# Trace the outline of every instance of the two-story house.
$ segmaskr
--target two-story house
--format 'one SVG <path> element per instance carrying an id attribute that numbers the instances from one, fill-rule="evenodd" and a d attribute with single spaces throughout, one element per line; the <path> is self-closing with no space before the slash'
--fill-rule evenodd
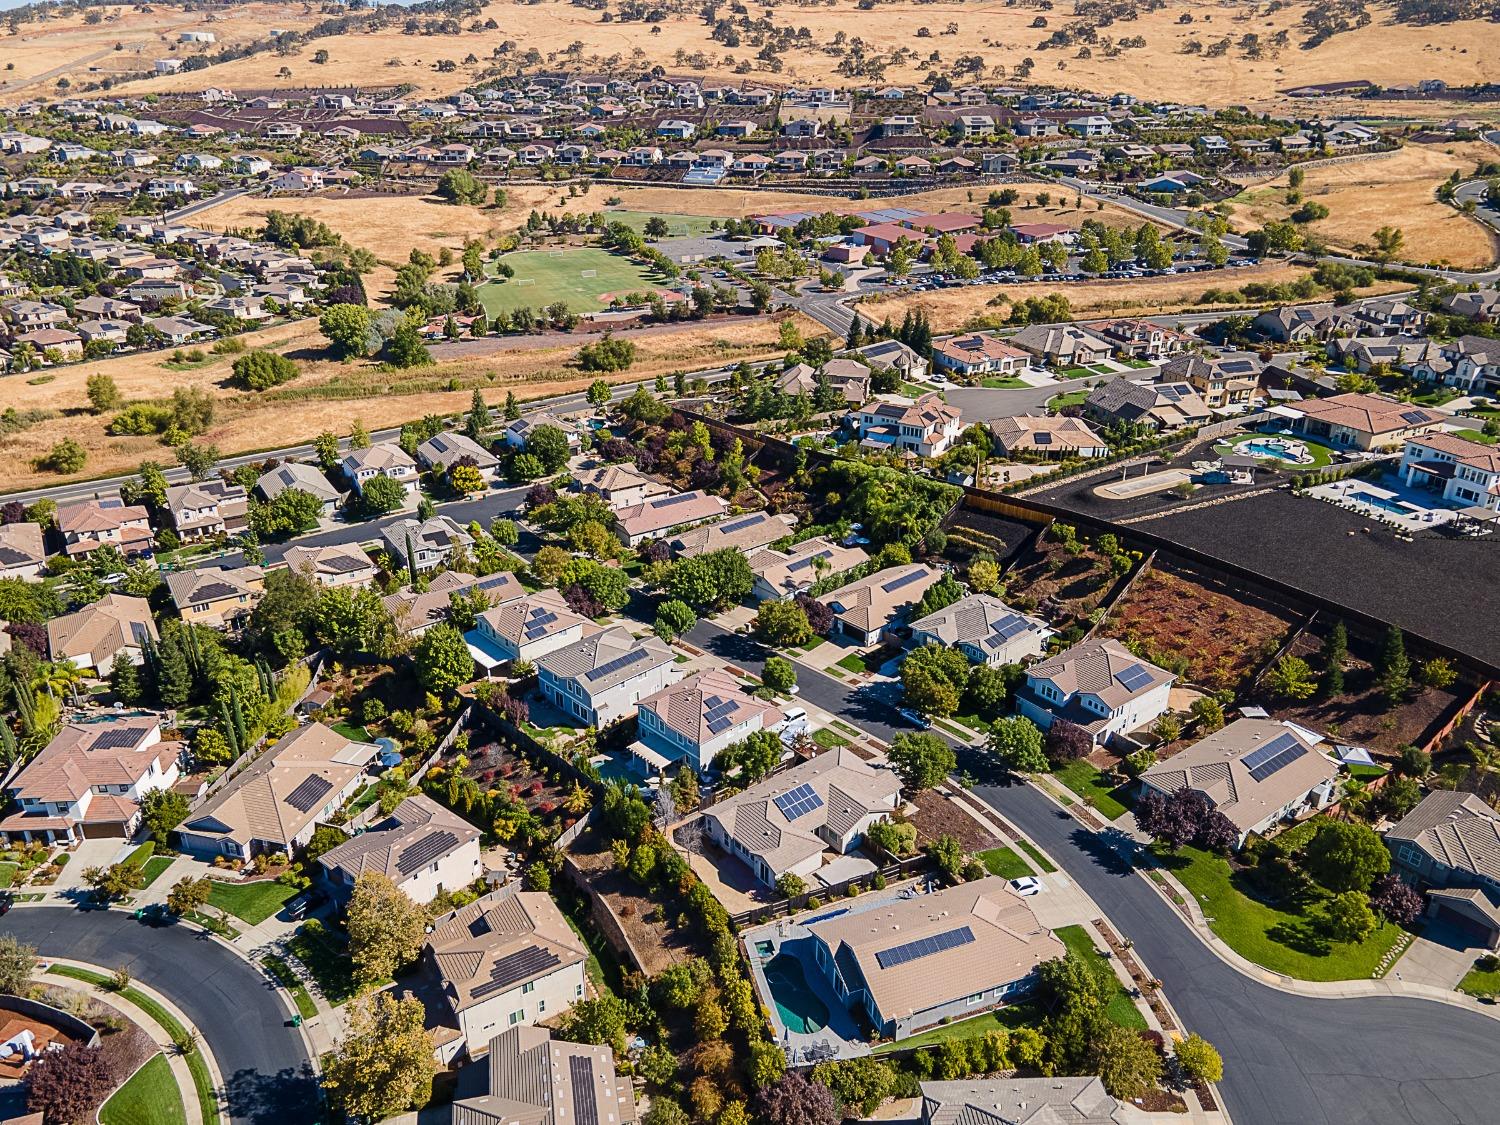
<path id="1" fill-rule="evenodd" d="M 937 341 L 933 346 L 933 365 L 940 370 L 953 372 L 966 377 L 987 374 L 1012 376 L 1028 369 L 1031 362 L 1030 353 L 1010 345 L 990 333 L 968 333 Z"/>
<path id="2" fill-rule="evenodd" d="M 221 535 L 236 535 L 248 528 L 248 500 L 245 488 L 222 480 L 210 480 L 168 487 L 166 495 L 168 509 L 180 540 L 190 543 Z"/>
<path id="3" fill-rule="evenodd" d="M 318 860 L 327 883 L 338 900 L 347 901 L 359 876 L 371 872 L 386 876 L 414 902 L 425 906 L 444 890 L 453 891 L 468 887 L 485 874 L 479 844 L 481 832 L 467 821 L 421 793 L 405 798 L 391 813 L 362 832 L 322 854 Z"/>
<path id="4" fill-rule="evenodd" d="M 1196 355 L 1181 355 L 1167 362 L 1161 369 L 1160 378 L 1167 383 L 1185 382 L 1194 389 L 1208 407 L 1216 411 L 1231 412 L 1250 408 L 1257 390 L 1259 377 L 1265 365 L 1254 354 L 1242 353 L 1207 358 Z"/>
<path id="5" fill-rule="evenodd" d="M 617 509 L 614 515 L 613 527 L 616 534 L 627 547 L 634 548 L 649 539 L 660 538 L 673 529 L 688 527 L 720 518 L 728 513 L 729 505 L 724 499 L 701 490 L 660 496 Z"/>
<path id="6" fill-rule="evenodd" d="M 1468 507 L 1474 506 L 1500 510 L 1500 449 L 1440 431 L 1407 440 L 1398 471 L 1409 486 L 1424 486 L 1439 492 L 1445 500 Z"/>
<path id="7" fill-rule="evenodd" d="M 353 449 L 346 454 L 341 463 L 342 470 L 357 492 L 362 494 L 369 481 L 378 476 L 385 476 L 400 483 L 406 491 L 408 501 L 415 501 L 418 490 L 418 471 L 415 461 L 393 442 L 380 442 L 363 449 Z"/>
<path id="8" fill-rule="evenodd" d="M 258 566 L 244 566 L 236 568 L 201 568 L 167 574 L 168 589 L 182 619 L 189 624 L 199 624 L 215 628 L 234 628 L 244 623 L 264 593 L 264 569 Z"/>
<path id="9" fill-rule="evenodd" d="M 382 538 L 385 548 L 400 565 L 421 572 L 431 570 L 446 563 L 458 548 L 468 549 L 473 546 L 473 538 L 452 519 L 444 514 L 425 521 L 410 518 L 397 521 L 382 529 Z"/>
<path id="10" fill-rule="evenodd" d="M 639 737 L 644 746 L 670 762 L 685 761 L 700 773 L 709 768 L 719 752 L 761 730 L 770 728 L 783 719 L 783 713 L 775 704 L 752 697 L 725 669 L 713 668 L 695 674 L 640 700 L 637 706 Z"/>
<path id="11" fill-rule="evenodd" d="M 1430 793 L 1385 835 L 1385 843 L 1392 853 L 1392 868 L 1403 880 L 1427 894 L 1427 916 L 1454 929 L 1467 938 L 1491 950 L 1500 948 L 1500 815 L 1476 794 L 1458 791 L 1437 790 Z"/>
<path id="12" fill-rule="evenodd" d="M 361 546 L 351 543 L 322 546 L 294 546 L 287 549 L 283 559 L 288 569 L 305 576 L 324 588 L 370 585 L 378 575 L 378 567 Z"/>
<path id="13" fill-rule="evenodd" d="M 904 450 L 925 457 L 936 457 L 947 451 L 962 430 L 962 417 L 959 409 L 948 404 L 935 392 L 914 400 L 896 395 L 877 396 L 875 400 L 851 413 L 849 417 L 861 442 L 870 448 Z"/>
<path id="14" fill-rule="evenodd" d="M 1181 333 L 1146 320 L 1125 319 L 1110 321 L 1094 328 L 1114 345 L 1117 354 L 1134 358 L 1153 360 L 1165 359 L 1182 351 L 1186 338 Z"/>
<path id="15" fill-rule="evenodd" d="M 126 505 L 118 496 L 60 505 L 55 516 L 58 528 L 64 538 L 64 553 L 73 558 L 84 556 L 101 546 L 112 545 L 128 557 L 150 551 L 155 541 L 147 509 L 140 505 Z"/>
<path id="16" fill-rule="evenodd" d="M 881 570 L 822 595 L 817 599 L 830 608 L 834 616 L 833 631 L 862 646 L 878 643 L 888 629 L 897 624 L 904 613 L 921 601 L 926 591 L 943 577 L 940 572 L 924 564 L 911 564 Z"/>
<path id="17" fill-rule="evenodd" d="M 748 554 L 749 565 L 754 578 L 752 597 L 757 601 L 772 600 L 786 600 L 807 592 L 821 579 L 842 574 L 868 561 L 868 555 L 858 547 L 848 547 L 821 536 L 804 540 L 781 552 L 768 547 Z"/>
<path id="18" fill-rule="evenodd" d="M 107 676 L 121 659 L 140 665 L 147 645 L 158 639 L 158 633 L 147 599 L 111 593 L 75 612 L 47 621 L 47 629 L 50 658 L 56 662 L 66 662 L 101 677 Z"/>
<path id="19" fill-rule="evenodd" d="M 1098 745 L 1152 723 L 1168 710 L 1169 692 L 1176 676 L 1135 656 L 1114 639 L 1085 640 L 1052 657 L 1030 666 L 1024 685 L 1015 697 L 1018 712 L 1046 730 L 1059 717 L 1085 729 Z"/>
<path id="20" fill-rule="evenodd" d="M 466 459 L 476 466 L 485 482 L 494 483 L 497 478 L 499 459 L 486 448 L 463 433 L 453 432 L 444 432 L 434 436 L 417 447 L 416 456 L 419 463 L 427 470 L 440 474 L 447 473 L 454 464 Z"/>
<path id="21" fill-rule="evenodd" d="M 1500 342 L 1487 337 L 1465 335 L 1455 340 L 1430 342 L 1410 368 L 1413 377 L 1424 382 L 1455 387 L 1469 393 L 1480 391 L 1493 393 L 1500 389 Z"/>
<path id="22" fill-rule="evenodd" d="M 929 644 L 958 649 L 973 663 L 996 667 L 1007 664 L 1018 664 L 1029 658 L 1042 655 L 1048 641 L 1056 634 L 1040 618 L 1020 613 L 990 594 L 975 593 L 910 623 L 914 648 Z"/>
<path id="23" fill-rule="evenodd" d="M 642 473 L 630 463 L 602 464 L 575 472 L 573 487 L 586 494 L 596 495 L 616 510 L 635 506 L 672 493 L 671 487 Z"/>
<path id="24" fill-rule="evenodd" d="M 534 661 L 546 654 L 569 645 L 592 633 L 595 627 L 590 620 L 570 610 L 556 590 L 547 589 L 504 601 L 477 615 L 475 627 L 466 634 L 471 654 L 488 676 L 504 665 L 520 661 Z"/>
<path id="25" fill-rule="evenodd" d="M 679 681 L 683 677 L 671 648 L 652 635 L 638 641 L 625 627 L 614 626 L 564 645 L 540 657 L 536 662 L 540 691 L 556 708 L 582 725 L 601 729 L 635 712 L 638 701 Z"/>
<path id="26" fill-rule="evenodd" d="M 317 467 L 308 464 L 287 461 L 263 474 L 256 482 L 255 489 L 266 502 L 273 501 L 284 492 L 294 490 L 306 493 L 320 502 L 322 519 L 331 519 L 335 515 L 342 496 Z"/>

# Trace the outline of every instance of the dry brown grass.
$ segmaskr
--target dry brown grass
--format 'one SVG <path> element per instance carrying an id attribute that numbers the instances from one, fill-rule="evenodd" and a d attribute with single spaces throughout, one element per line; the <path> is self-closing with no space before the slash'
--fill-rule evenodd
<path id="1" fill-rule="evenodd" d="M 908 310 L 925 312 L 937 331 L 957 331 L 977 316 L 1006 317 L 1013 302 L 1060 293 L 1067 297 L 1077 318 L 1212 310 L 1220 305 L 1199 303 L 1200 294 L 1211 288 L 1229 288 L 1250 283 L 1275 285 L 1295 281 L 1310 272 L 1300 267 L 1279 263 L 1218 274 L 1191 274 L 1141 279 L 1102 280 L 1060 284 L 1044 283 L 989 285 L 935 291 L 918 295 L 878 298 L 858 305 L 864 316 L 878 323 L 888 318 L 898 322 Z M 1360 292 L 1373 294 L 1402 288 L 1394 283 L 1381 283 Z M 1001 294 L 1008 299 L 995 306 L 989 303 Z"/>
<path id="2" fill-rule="evenodd" d="M 87 375 L 102 370 L 113 376 L 127 400 L 166 398 L 179 386 L 205 387 L 216 400 L 215 425 L 201 438 L 225 454 L 275 448 L 308 440 L 325 429 L 345 434 L 356 417 L 372 429 L 396 425 L 429 413 L 455 413 L 467 408 L 473 388 L 480 386 L 493 406 L 511 389 L 523 400 L 583 390 L 596 376 L 582 372 L 572 361 L 582 340 L 450 362 L 410 372 L 382 372 L 372 363 L 343 364 L 316 357 L 324 344 L 313 320 L 252 334 L 246 342 L 300 358 L 303 375 L 282 391 L 257 396 L 226 386 L 232 357 L 219 357 L 191 371 L 170 371 L 163 366 L 164 355 L 133 355 L 54 369 L 54 381 L 32 386 L 17 378 L 7 382 L 7 406 L 58 411 L 60 416 L 0 441 L 0 490 L 18 490 L 75 479 L 32 471 L 30 461 L 66 436 L 80 441 L 90 456 L 83 477 L 131 471 L 145 458 L 171 463 L 174 454 L 153 437 L 111 437 L 104 432 L 109 418 L 87 412 L 85 391 Z M 637 361 L 619 381 L 776 355 L 777 324 L 768 318 L 636 337 Z M 337 384 L 355 387 L 359 398 L 299 398 L 309 389 Z M 799 316 L 799 327 L 810 337 L 822 329 Z M 456 379 L 457 390 L 446 389 Z"/>
<path id="3" fill-rule="evenodd" d="M 1468 177 L 1480 160 L 1494 160 L 1495 148 L 1479 142 L 1439 146 L 1410 144 L 1388 156 L 1377 156 L 1307 169 L 1301 197 L 1328 207 L 1330 217 L 1306 225 L 1308 230 L 1334 248 L 1354 249 L 1373 242 L 1373 231 L 1387 225 L 1403 229 L 1405 236 L 1403 256 L 1413 261 L 1439 261 L 1462 267 L 1486 266 L 1494 260 L 1495 250 L 1488 228 L 1436 199 L 1435 191 L 1456 170 Z M 1235 198 L 1233 222 L 1240 230 L 1254 229 L 1269 220 L 1284 219 L 1296 208 L 1285 201 L 1289 183 L 1285 173 L 1273 180 L 1259 182 Z"/>
<path id="4" fill-rule="evenodd" d="M 915 63 L 933 49 L 948 61 L 960 54 L 980 54 L 986 62 L 985 79 L 1009 79 L 1024 58 L 1035 59 L 1034 78 L 1100 91 L 1121 90 L 1163 100 L 1278 108 L 1276 90 L 1305 83 L 1366 77 L 1390 86 L 1439 75 L 1454 86 L 1500 79 L 1500 52 L 1493 50 L 1494 25 L 1477 21 L 1430 27 L 1394 26 L 1378 8 L 1371 26 L 1336 36 L 1313 50 L 1301 50 L 1300 20 L 1311 4 L 1301 1 L 1267 15 L 1257 6 L 1186 0 L 1102 30 L 1101 36 L 1143 36 L 1148 46 L 1109 57 L 1096 47 L 1093 59 L 1077 59 L 1075 49 L 1037 51 L 1048 32 L 1075 22 L 1062 5 L 1047 13 L 1049 31 L 1031 28 L 1037 7 L 996 2 L 927 4 L 894 0 L 862 12 L 853 0 L 838 0 L 830 7 L 770 5 L 777 26 L 810 26 L 814 46 L 782 53 L 781 82 L 833 82 L 846 51 L 831 45 L 837 32 L 863 39 L 875 56 L 910 48 L 914 56 L 886 71 L 885 80 L 913 84 L 924 76 Z M 500 28 L 456 37 L 413 37 L 394 30 L 318 42 L 331 53 L 327 65 L 312 65 L 310 48 L 289 59 L 267 54 L 213 69 L 210 81 L 237 86 L 414 83 L 422 94 L 448 93 L 466 86 L 483 73 L 493 48 L 507 39 L 540 51 L 551 66 L 565 65 L 564 50 L 576 41 L 584 45 L 580 68 L 634 70 L 658 63 L 672 72 L 727 78 L 738 61 L 753 58 L 754 48 L 727 49 L 709 39 L 711 30 L 695 11 L 676 14 L 656 25 L 600 21 L 598 13 L 557 0 L 533 4 L 491 3 L 486 10 Z M 1282 29 L 1290 33 L 1290 46 L 1251 60 L 1236 48 L 1217 60 L 1181 52 L 1190 38 L 1204 43 L 1254 32 L 1265 42 Z M 149 81 L 147 89 L 192 90 L 203 85 L 203 75 L 175 75 Z M 438 59 L 460 60 L 471 51 L 482 61 L 442 75 L 433 68 Z M 1452 115 L 1452 108 L 1423 102 L 1402 109 L 1420 115 Z M 922 25 L 934 30 L 931 40 L 915 37 Z M 956 37 L 940 34 L 950 21 L 959 27 Z M 1190 25 L 1176 23 L 1185 10 L 1196 17 Z M 290 80 L 276 77 L 282 65 L 293 71 Z"/>

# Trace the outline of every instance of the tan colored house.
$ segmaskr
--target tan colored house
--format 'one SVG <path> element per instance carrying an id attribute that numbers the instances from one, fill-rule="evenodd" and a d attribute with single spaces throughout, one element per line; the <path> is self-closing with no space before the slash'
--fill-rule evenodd
<path id="1" fill-rule="evenodd" d="M 488 1057 L 460 1071 L 452 1112 L 452 1125 L 633 1125 L 638 1120 L 632 1083 L 617 1073 L 611 1047 L 554 1040 L 546 1028 L 518 1025 L 497 1035 L 487 1046 Z"/>
<path id="2" fill-rule="evenodd" d="M 59 506 L 56 515 L 57 525 L 64 538 L 66 554 L 72 558 L 85 555 L 102 546 L 114 546 L 128 556 L 152 549 L 154 538 L 147 509 L 139 505 L 127 505 L 118 497 L 88 500 Z"/>
<path id="3" fill-rule="evenodd" d="M 480 830 L 423 794 L 416 794 L 403 800 L 390 815 L 320 856 L 318 861 L 335 892 L 341 898 L 349 896 L 359 876 L 372 871 L 386 876 L 415 903 L 427 904 L 443 890 L 454 891 L 468 886 L 484 875 L 479 846 Z"/>
<path id="4" fill-rule="evenodd" d="M 434 436 L 417 447 L 416 454 L 417 461 L 424 467 L 436 473 L 447 473 L 450 467 L 465 458 L 471 459 L 486 481 L 494 483 L 500 461 L 493 453 L 463 433 L 455 432 L 444 432 Z"/>
<path id="5" fill-rule="evenodd" d="M 639 737 L 644 746 L 670 762 L 685 760 L 701 773 L 710 767 L 715 756 L 725 748 L 781 721 L 784 713 L 774 704 L 752 697 L 737 680 L 722 668 L 714 668 L 695 674 L 640 701 L 637 706 Z"/>
<path id="6" fill-rule="evenodd" d="M 439 1058 L 447 1063 L 467 1050 L 471 1056 L 485 1051 L 494 1037 L 513 1027 L 534 1025 L 563 1013 L 584 997 L 587 950 L 549 895 L 518 890 L 518 883 L 513 882 L 434 920 L 423 954 L 423 974 L 429 984 L 429 1019 Z"/>
<path id="7" fill-rule="evenodd" d="M 134 665 L 142 663 L 145 644 L 159 638 L 147 599 L 112 593 L 74 613 L 47 622 L 50 655 L 53 661 L 66 661 L 81 669 L 91 671 L 101 677 L 109 675 L 118 659 L 124 658 Z"/>
<path id="8" fill-rule="evenodd" d="M 38 577 L 46 561 L 43 530 L 39 524 L 28 522 L 18 522 L 0 525 L 0 578 L 33 579 Z"/>
<path id="9" fill-rule="evenodd" d="M 771 888 L 786 873 L 810 881 L 822 867 L 827 851 L 845 856 L 859 848 L 869 827 L 901 806 L 901 780 L 891 769 L 876 769 L 847 747 L 829 751 L 754 785 L 712 806 L 702 817 L 709 836 L 720 848 L 744 862 L 759 881 Z"/>
<path id="10" fill-rule="evenodd" d="M 1085 1077 L 1037 1077 L 921 1083 L 921 1125 L 1098 1125 L 1123 1125 L 1141 1120 L 1135 1111 L 1108 1094 L 1099 1076 Z"/>
<path id="11" fill-rule="evenodd" d="M 700 490 L 664 496 L 616 510 L 614 524 L 616 533 L 626 546 L 634 548 L 649 539 L 661 537 L 672 529 L 702 523 L 719 518 L 727 514 L 729 506 L 725 500 Z"/>
<path id="12" fill-rule="evenodd" d="M 172 573 L 167 576 L 168 589 L 184 621 L 216 628 L 237 627 L 251 613 L 264 592 L 264 569 L 258 566 L 245 566 L 236 568 L 206 568 Z"/>
<path id="13" fill-rule="evenodd" d="M 1338 789 L 1338 764 L 1322 753 L 1301 729 L 1269 719 L 1241 718 L 1166 760 L 1159 761 L 1141 774 L 1142 787 L 1166 796 L 1186 787 L 1200 792 L 1237 827 L 1240 846 L 1251 833 L 1263 834 L 1280 823 L 1322 809 L 1331 803 Z"/>
<path id="14" fill-rule="evenodd" d="M 1259 377 L 1265 366 L 1256 354 L 1240 353 L 1207 358 L 1196 355 L 1179 355 L 1160 368 L 1163 382 L 1184 382 L 1193 388 L 1212 410 L 1231 410 L 1249 408 L 1258 390 Z"/>
<path id="15" fill-rule="evenodd" d="M 751 513 L 688 529 L 670 539 L 667 544 L 677 558 L 689 558 L 721 550 L 732 549 L 747 554 L 789 535 L 796 527 L 796 517 L 760 511 Z"/>
<path id="16" fill-rule="evenodd" d="M 577 472 L 574 479 L 577 487 L 584 493 L 599 496 L 615 510 L 639 505 L 672 492 L 671 487 L 647 476 L 630 464 L 606 464 Z"/>
<path id="17" fill-rule="evenodd" d="M 256 482 L 256 489 L 265 500 L 272 501 L 285 491 L 294 490 L 304 492 L 316 498 L 322 506 L 322 518 L 331 519 L 335 514 L 341 499 L 341 493 L 328 480 L 324 473 L 314 466 L 296 462 L 285 462 L 263 474 Z"/>
<path id="18" fill-rule="evenodd" d="M 1276 408 L 1276 413 L 1289 417 L 1292 431 L 1322 440 L 1333 446 L 1368 451 L 1390 450 L 1401 446 L 1408 440 L 1439 429 L 1448 417 L 1433 410 L 1377 395 L 1348 393 L 1321 399 L 1307 399 Z"/>
<path id="19" fill-rule="evenodd" d="M 927 590 L 942 577 L 940 572 L 924 564 L 911 564 L 881 570 L 821 596 L 818 600 L 831 609 L 834 615 L 833 631 L 843 635 L 859 645 L 869 645 L 879 642 L 888 627 L 896 623 L 900 614 L 920 602 Z"/>
<path id="20" fill-rule="evenodd" d="M 1018 613 L 998 598 L 988 594 L 974 593 L 911 623 L 912 645 L 918 647 L 927 644 L 957 648 L 973 663 L 996 667 L 1006 664 L 1017 664 L 1030 657 L 1040 656 L 1054 633 L 1041 618 Z"/>
<path id="21" fill-rule="evenodd" d="M 83 839 L 129 837 L 140 822 L 140 801 L 151 791 L 172 787 L 178 781 L 182 743 L 162 741 L 160 719 L 152 714 L 123 719 L 69 723 L 13 779 L 6 793 L 20 809 L 0 822 L 0 831 L 9 839 L 73 844 Z"/>
<path id="22" fill-rule="evenodd" d="M 194 809 L 178 829 L 183 851 L 205 858 L 220 855 L 242 858 L 278 853 L 289 854 L 310 839 L 317 821 L 326 821 L 363 784 L 368 766 L 378 752 L 374 745 L 354 742 L 315 721 L 289 733 Z"/>
<path id="23" fill-rule="evenodd" d="M 1058 717 L 1072 722 L 1088 731 L 1096 744 L 1106 744 L 1114 736 L 1128 733 L 1155 721 L 1168 709 L 1170 690 L 1176 676 L 1137 657 L 1113 638 L 1085 640 L 1028 668 L 1025 686 L 1015 695 L 1018 712 L 1047 730 Z"/>
<path id="24" fill-rule="evenodd" d="M 511 572 L 501 572 L 481 578 L 462 572 L 449 570 L 432 578 L 426 591 L 418 592 L 409 586 L 382 599 L 384 606 L 392 615 L 399 630 L 405 635 L 420 636 L 434 625 L 448 619 L 451 593 L 479 589 L 494 606 L 524 595 L 525 589 Z"/>
<path id="25" fill-rule="evenodd" d="M 408 501 L 416 500 L 419 484 L 416 462 L 393 442 L 380 442 L 363 449 L 350 450 L 341 461 L 342 470 L 357 492 L 362 494 L 366 485 L 377 476 L 389 477 L 402 485 L 406 492 Z"/>
<path id="26" fill-rule="evenodd" d="M 793 545 L 784 553 L 768 547 L 750 554 L 748 559 L 750 568 L 755 577 L 752 596 L 757 601 L 790 599 L 800 593 L 807 593 L 820 579 L 841 574 L 868 561 L 868 555 L 858 547 L 846 547 L 823 537 L 814 537 Z"/>
<path id="27" fill-rule="evenodd" d="M 1030 906 L 1003 878 L 993 876 L 862 912 L 849 912 L 806 925 L 815 943 L 814 958 L 839 998 L 867 1015 L 879 1035 L 901 1040 L 929 1027 L 1015 1001 L 1031 989 L 1038 964 L 1065 955 L 1065 946 L 1037 919 Z"/>
<path id="28" fill-rule="evenodd" d="M 571 611 L 557 590 L 543 589 L 502 603 L 479 614 L 474 628 L 465 634 L 471 655 L 488 676 L 503 665 L 523 660 L 532 661 L 593 634 L 597 629 L 591 620 Z"/>
<path id="29" fill-rule="evenodd" d="M 1049 416 L 1020 415 L 992 420 L 990 428 L 1001 451 L 1008 457 L 1024 454 L 1042 457 L 1070 457 L 1093 458 L 1108 455 L 1108 445 L 1083 419 L 1061 415 Z"/>
<path id="30" fill-rule="evenodd" d="M 182 542 L 193 542 L 223 534 L 233 535 L 244 531 L 248 525 L 248 497 L 243 487 L 220 480 L 213 480 L 172 486 L 167 489 L 167 506 L 177 533 Z"/>
<path id="31" fill-rule="evenodd" d="M 320 547 L 293 546 L 286 551 L 283 562 L 293 571 L 308 576 L 319 585 L 325 587 L 366 586 L 375 579 L 378 569 L 362 547 L 356 544 L 342 544 Z"/>

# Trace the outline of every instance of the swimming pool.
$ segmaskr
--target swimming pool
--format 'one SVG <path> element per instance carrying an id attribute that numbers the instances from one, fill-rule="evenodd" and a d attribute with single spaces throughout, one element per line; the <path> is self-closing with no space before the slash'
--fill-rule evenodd
<path id="1" fill-rule="evenodd" d="M 1235 452 L 1299 465 L 1312 463 L 1315 459 L 1303 443 L 1272 438 L 1252 438 L 1239 443 L 1234 447 Z"/>
<path id="2" fill-rule="evenodd" d="M 779 953 L 765 965 L 765 977 L 779 1016 L 783 1024 L 789 1031 L 805 1034 L 816 1033 L 828 1025 L 829 1010 L 822 1000 L 812 991 L 800 961 L 791 955 Z"/>
<path id="3" fill-rule="evenodd" d="M 1356 503 L 1361 504 L 1398 515 L 1410 517 L 1418 514 L 1418 510 L 1413 506 L 1400 501 L 1369 493 L 1357 492 L 1349 494 L 1349 499 Z"/>

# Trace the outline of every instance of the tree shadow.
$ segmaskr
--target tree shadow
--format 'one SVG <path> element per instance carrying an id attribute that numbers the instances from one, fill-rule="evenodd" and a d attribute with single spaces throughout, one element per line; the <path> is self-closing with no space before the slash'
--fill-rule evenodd
<path id="1" fill-rule="evenodd" d="M 299 1069 L 285 1068 L 271 1075 L 248 1069 L 239 1070 L 226 1080 L 224 1092 L 229 1117 L 258 1125 L 310 1125 L 323 1119 L 323 1098 L 321 1088 L 310 1064 L 303 1064 Z"/>
<path id="2" fill-rule="evenodd" d="M 1282 921 L 1267 929 L 1266 938 L 1293 950 L 1311 956 L 1328 956 L 1332 949 L 1332 942 L 1323 934 L 1315 923 L 1308 921 Z"/>

